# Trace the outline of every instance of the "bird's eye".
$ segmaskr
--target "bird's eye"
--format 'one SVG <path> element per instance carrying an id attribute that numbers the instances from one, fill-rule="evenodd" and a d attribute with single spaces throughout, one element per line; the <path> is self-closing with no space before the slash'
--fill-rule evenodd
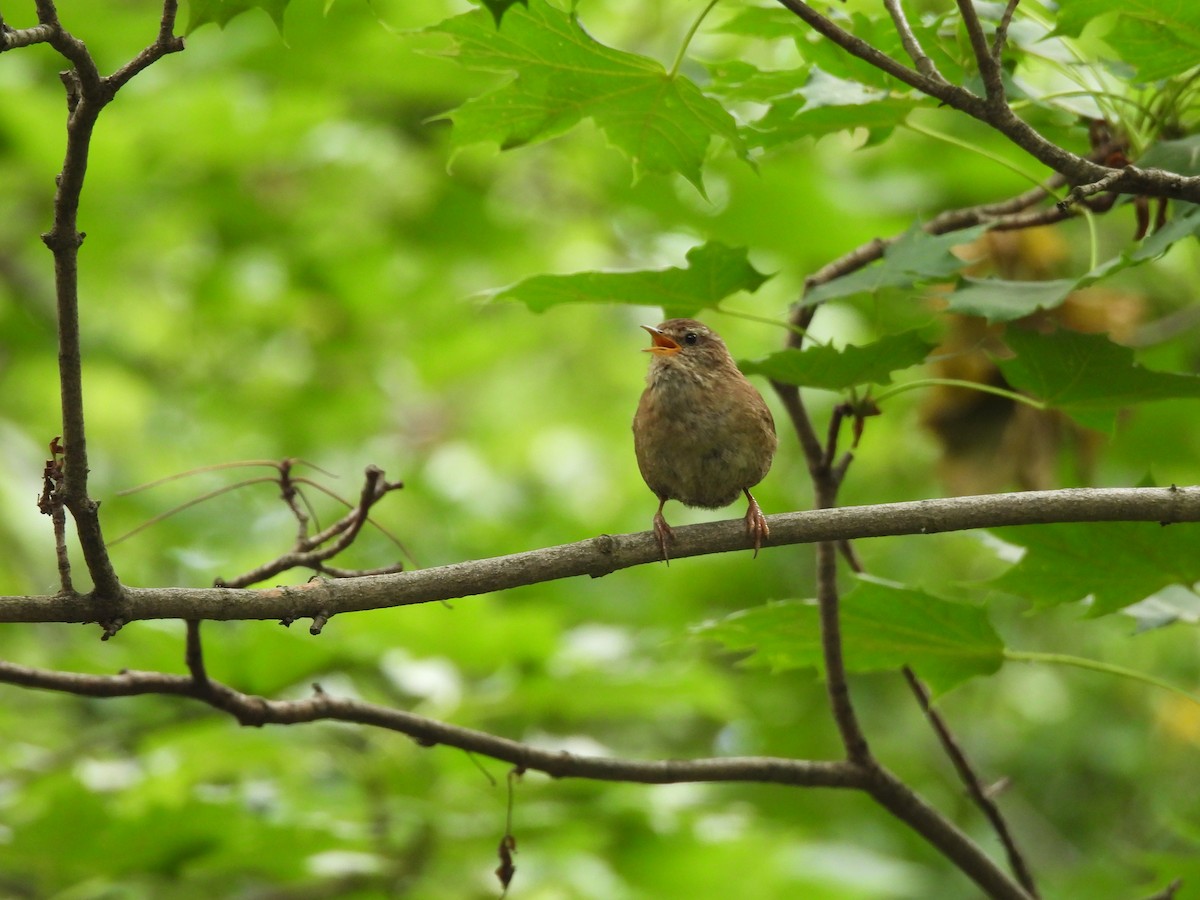
<path id="1" fill-rule="evenodd" d="M 684 342 L 689 345 L 695 345 L 698 341 L 699 338 L 697 332 L 689 332 L 685 334 Z"/>

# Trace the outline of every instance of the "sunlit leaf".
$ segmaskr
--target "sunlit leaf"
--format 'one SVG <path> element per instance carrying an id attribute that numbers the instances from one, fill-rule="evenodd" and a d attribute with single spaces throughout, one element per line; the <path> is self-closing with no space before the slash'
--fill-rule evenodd
<path id="1" fill-rule="evenodd" d="M 1027 598 L 1037 607 L 1046 607 L 1093 598 L 1090 615 L 1105 615 L 1140 601 L 1173 584 L 1189 586 L 1200 580 L 1200 528 L 1190 524 L 1162 525 L 1152 523 L 1118 522 L 1114 523 L 1072 523 L 999 529 L 994 533 L 1004 541 L 1026 549 L 1020 560 L 993 583 L 1000 589 Z"/>
<path id="2" fill-rule="evenodd" d="M 914 589 L 862 579 L 840 599 L 841 622 L 847 670 L 858 673 L 895 670 L 908 664 L 940 694 L 971 677 L 994 673 L 1002 663 L 1003 645 L 980 607 L 948 601 Z M 701 635 L 715 639 L 731 650 L 750 651 L 749 661 L 778 671 L 809 667 L 823 671 L 819 614 L 815 601 L 782 601 L 738 613 L 699 629 Z"/>
<path id="3" fill-rule="evenodd" d="M 1016 354 L 1015 358 L 998 361 L 998 365 L 1010 385 L 1067 413 L 1085 425 L 1106 430 L 1111 428 L 1117 409 L 1145 401 L 1179 398 L 1200 398 L 1200 376 L 1152 371 L 1134 363 L 1133 350 L 1114 343 L 1103 335 L 1092 335 L 1066 330 L 1045 334 L 1011 328 L 1005 335 L 1005 342 Z"/>
<path id="4" fill-rule="evenodd" d="M 910 367 L 924 360 L 934 345 L 925 341 L 916 330 L 887 336 L 873 343 L 860 347 L 851 345 L 840 350 L 827 346 L 818 346 L 805 349 L 788 349 L 774 353 L 764 359 L 739 362 L 740 368 L 748 374 L 761 374 L 774 380 L 799 386 L 839 390 L 866 383 L 890 384 L 892 372 Z"/>
<path id="5" fill-rule="evenodd" d="M 753 143 L 763 146 L 771 146 L 805 137 L 816 137 L 839 131 L 865 128 L 873 132 L 886 134 L 902 123 L 909 113 L 924 102 L 918 98 L 895 95 L 886 90 L 833 76 L 815 68 L 802 87 L 774 99 L 767 113 L 752 125 Z"/>
<path id="6" fill-rule="evenodd" d="M 1104 0 L 1060 0 L 1056 34 L 1078 35 L 1093 19 L 1109 13 L 1116 13 L 1116 22 L 1104 35 L 1105 42 L 1120 54 L 1122 60 L 1135 67 L 1141 81 L 1148 82 L 1183 73 L 1200 65 L 1200 6 L 1190 0 L 1131 0 L 1117 4 Z"/>
<path id="7" fill-rule="evenodd" d="M 734 120 L 725 109 L 683 76 L 669 74 L 658 61 L 608 47 L 591 38 L 573 15 L 560 11 L 542 0 L 530 0 L 528 7 L 509 6 L 498 30 L 491 14 L 480 9 L 445 21 L 431 29 L 454 38 L 458 60 L 467 68 L 513 74 L 515 78 L 497 90 L 472 99 L 448 114 L 454 125 L 454 142 L 460 146 L 491 141 L 506 149 L 558 135 L 587 118 L 593 119 L 611 141 L 631 157 L 638 172 L 680 173 L 702 192 L 701 167 L 713 136 L 721 137 L 744 157 L 744 149 Z"/>
<path id="8" fill-rule="evenodd" d="M 621 272 L 584 272 L 567 275 L 540 275 L 526 279 L 498 292 L 494 300 L 513 300 L 525 303 L 533 312 L 542 312 L 554 306 L 566 303 L 613 303 L 662 307 L 668 317 L 690 316 L 702 309 L 715 307 L 722 299 L 739 291 L 755 292 L 770 276 L 760 272 L 749 262 L 746 248 L 731 248 L 715 241 L 691 249 L 686 253 L 687 267 Z"/>

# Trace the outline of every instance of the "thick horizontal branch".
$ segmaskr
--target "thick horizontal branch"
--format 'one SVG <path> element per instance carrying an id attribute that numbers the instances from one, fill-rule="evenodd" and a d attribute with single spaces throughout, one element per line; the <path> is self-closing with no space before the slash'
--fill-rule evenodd
<path id="1" fill-rule="evenodd" d="M 288 725 L 326 720 L 347 722 L 379 727 L 405 734 L 424 746 L 445 745 L 494 758 L 528 770 L 540 771 L 557 778 L 570 777 L 651 784 L 687 782 L 756 782 L 809 787 L 864 788 L 868 778 L 862 769 L 848 762 L 795 760 L 772 757 L 705 758 L 692 760 L 634 760 L 574 755 L 565 751 L 540 748 L 476 730 L 456 726 L 403 711 L 350 699 L 332 697 L 317 688 L 312 696 L 301 700 L 277 701 L 243 693 L 213 681 L 199 681 L 189 676 L 150 672 L 129 671 L 116 675 L 93 675 L 37 669 L 0 661 L 0 683 L 94 697 L 113 697 L 161 694 L 191 697 L 230 714 L 245 726 Z"/>
<path id="2" fill-rule="evenodd" d="M 448 600 L 581 575 L 598 577 L 632 566 L 660 562 L 659 548 L 652 531 L 620 535 L 604 535 L 571 544 L 421 570 L 365 577 L 329 580 L 258 590 L 218 588 L 124 588 L 119 603 L 101 603 L 85 596 L 0 596 L 0 622 L 118 622 L 168 618 L 225 620 L 327 618 L 335 614 Z M 1078 489 L 1009 493 L 817 510 L 769 516 L 770 539 L 762 548 L 887 536 L 925 534 L 1017 525 L 1067 522 L 1144 521 L 1167 523 L 1200 522 L 1200 486 L 1162 488 Z M 751 544 L 741 519 L 676 527 L 671 559 L 749 549 Z"/>

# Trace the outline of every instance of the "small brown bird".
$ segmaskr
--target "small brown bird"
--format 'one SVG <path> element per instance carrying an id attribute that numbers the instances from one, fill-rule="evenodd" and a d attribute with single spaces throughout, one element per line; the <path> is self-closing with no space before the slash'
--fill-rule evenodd
<path id="1" fill-rule="evenodd" d="M 720 336 L 694 319 L 671 319 L 654 328 L 642 326 L 651 335 L 652 345 L 644 350 L 654 354 L 633 424 L 635 453 L 643 479 L 660 501 L 653 523 L 664 561 L 669 560 L 668 545 L 674 536 L 662 513 L 666 501 L 672 498 L 692 507 L 715 508 L 727 506 L 744 492 L 749 504 L 745 518 L 747 531 L 754 543 L 755 557 L 769 531 L 764 515 L 748 489 L 758 484 L 768 472 L 778 443 L 773 418 L 763 398 L 738 369 Z"/>

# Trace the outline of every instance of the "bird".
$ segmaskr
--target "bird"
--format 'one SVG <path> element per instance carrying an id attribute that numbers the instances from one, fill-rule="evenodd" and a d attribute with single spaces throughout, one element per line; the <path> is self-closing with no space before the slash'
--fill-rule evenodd
<path id="1" fill-rule="evenodd" d="M 719 335 L 701 322 L 688 318 L 673 318 L 653 327 L 642 325 L 653 341 L 645 350 L 653 355 L 632 426 L 636 459 L 644 481 L 660 502 L 652 524 L 664 562 L 668 562 L 673 533 L 662 513 L 666 502 L 673 499 L 691 507 L 718 508 L 732 504 L 741 492 L 747 499 L 746 530 L 753 542 L 755 558 L 769 532 L 767 521 L 750 490 L 767 475 L 778 445 L 773 416 L 759 392 L 741 373 Z"/>

